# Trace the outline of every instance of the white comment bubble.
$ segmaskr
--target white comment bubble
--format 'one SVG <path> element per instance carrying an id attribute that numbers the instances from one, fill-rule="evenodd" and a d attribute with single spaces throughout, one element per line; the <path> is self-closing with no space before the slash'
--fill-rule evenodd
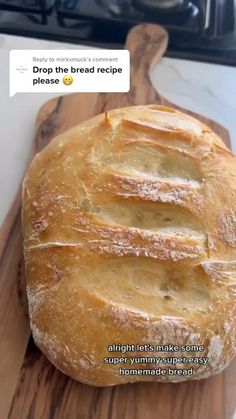
<path id="1" fill-rule="evenodd" d="M 128 50 L 84 50 L 10 50 L 10 97 L 17 93 L 35 93 L 40 92 L 47 93 L 56 92 L 54 93 L 91 92 L 128 92 L 130 88 L 130 54 Z"/>

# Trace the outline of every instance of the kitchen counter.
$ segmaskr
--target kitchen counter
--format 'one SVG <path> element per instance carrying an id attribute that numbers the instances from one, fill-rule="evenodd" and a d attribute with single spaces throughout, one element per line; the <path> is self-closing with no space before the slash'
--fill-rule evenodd
<path id="1" fill-rule="evenodd" d="M 34 121 L 38 110 L 43 103 L 56 95 L 43 93 L 17 94 L 10 99 L 9 94 L 9 50 L 14 49 L 68 49 L 68 44 L 4 35 L 0 35 L 0 71 L 1 75 L 0 84 L 1 97 L 0 104 L 0 124 L 1 128 L 0 145 L 0 223 L 2 223 L 15 195 L 26 166 L 27 161 L 34 133 Z M 236 153 L 236 68 L 167 58 L 163 58 L 151 74 L 151 79 L 158 92 L 172 102 L 213 119 L 225 126 L 230 131 L 233 151 Z M 83 49 L 87 47 L 78 45 L 70 45 L 70 49 Z"/>

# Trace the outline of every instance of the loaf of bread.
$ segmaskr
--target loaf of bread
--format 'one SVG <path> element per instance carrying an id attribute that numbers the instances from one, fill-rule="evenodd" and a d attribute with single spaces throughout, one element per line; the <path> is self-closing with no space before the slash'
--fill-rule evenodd
<path id="1" fill-rule="evenodd" d="M 217 135 L 200 122 L 173 109 L 155 105 L 116 109 L 95 117 L 60 135 L 34 158 L 23 183 L 23 227 L 30 323 L 35 343 L 56 367 L 75 379 L 92 385 L 103 386 L 140 381 L 180 381 L 188 379 L 202 379 L 218 373 L 228 365 L 236 352 L 236 159 Z"/>

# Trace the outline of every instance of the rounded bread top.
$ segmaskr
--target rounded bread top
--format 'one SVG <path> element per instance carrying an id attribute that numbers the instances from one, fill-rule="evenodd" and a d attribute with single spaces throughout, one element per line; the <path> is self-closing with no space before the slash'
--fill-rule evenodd
<path id="1" fill-rule="evenodd" d="M 218 359 L 212 359 L 219 368 L 232 356 L 236 338 L 231 328 L 235 318 L 236 246 L 236 159 L 216 134 L 206 126 L 188 115 L 163 106 L 151 105 L 117 109 L 97 116 L 58 136 L 34 159 L 24 181 L 23 196 L 23 230 L 31 323 L 36 341 L 52 361 L 66 372 L 87 382 L 108 383 L 109 377 L 93 370 L 89 375 L 77 359 L 89 351 L 80 345 L 85 334 L 96 362 L 97 353 L 104 353 L 116 329 L 116 341 L 141 341 L 204 342 L 210 348 L 212 340 L 220 338 Z M 69 347 L 74 362 L 68 361 L 65 346 Z M 71 322 L 67 331 L 62 327 L 70 317 Z M 65 368 L 57 359 L 63 358 Z M 74 337 L 78 327 L 80 336 Z"/>

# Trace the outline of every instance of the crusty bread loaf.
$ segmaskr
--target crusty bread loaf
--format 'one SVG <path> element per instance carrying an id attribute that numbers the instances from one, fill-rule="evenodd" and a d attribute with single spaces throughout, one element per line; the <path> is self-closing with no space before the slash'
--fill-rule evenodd
<path id="1" fill-rule="evenodd" d="M 23 226 L 30 322 L 35 342 L 56 367 L 77 380 L 94 385 L 103 386 L 135 381 L 150 380 L 175 381 L 206 378 L 226 367 L 235 354 L 236 334 L 236 159 L 223 143 L 210 129 L 193 118 L 169 108 L 151 105 L 117 109 L 91 119 L 55 138 L 33 161 L 24 181 L 23 190 Z M 185 359 L 185 363 L 168 364 L 163 361 L 164 357 Z M 156 371 L 159 367 L 166 372 L 159 376 Z M 130 357 L 143 360 L 131 364 Z M 208 360 L 204 364 L 200 363 L 201 356 Z M 139 349 L 141 344 L 154 345 Z M 175 353 L 169 345 L 177 345 Z M 112 358 L 118 358 L 117 364 L 112 363 Z M 123 344 L 123 350 L 118 346 L 108 346 Z M 190 369 L 189 376 L 183 372 Z M 196 345 L 202 345 L 200 352 Z"/>

